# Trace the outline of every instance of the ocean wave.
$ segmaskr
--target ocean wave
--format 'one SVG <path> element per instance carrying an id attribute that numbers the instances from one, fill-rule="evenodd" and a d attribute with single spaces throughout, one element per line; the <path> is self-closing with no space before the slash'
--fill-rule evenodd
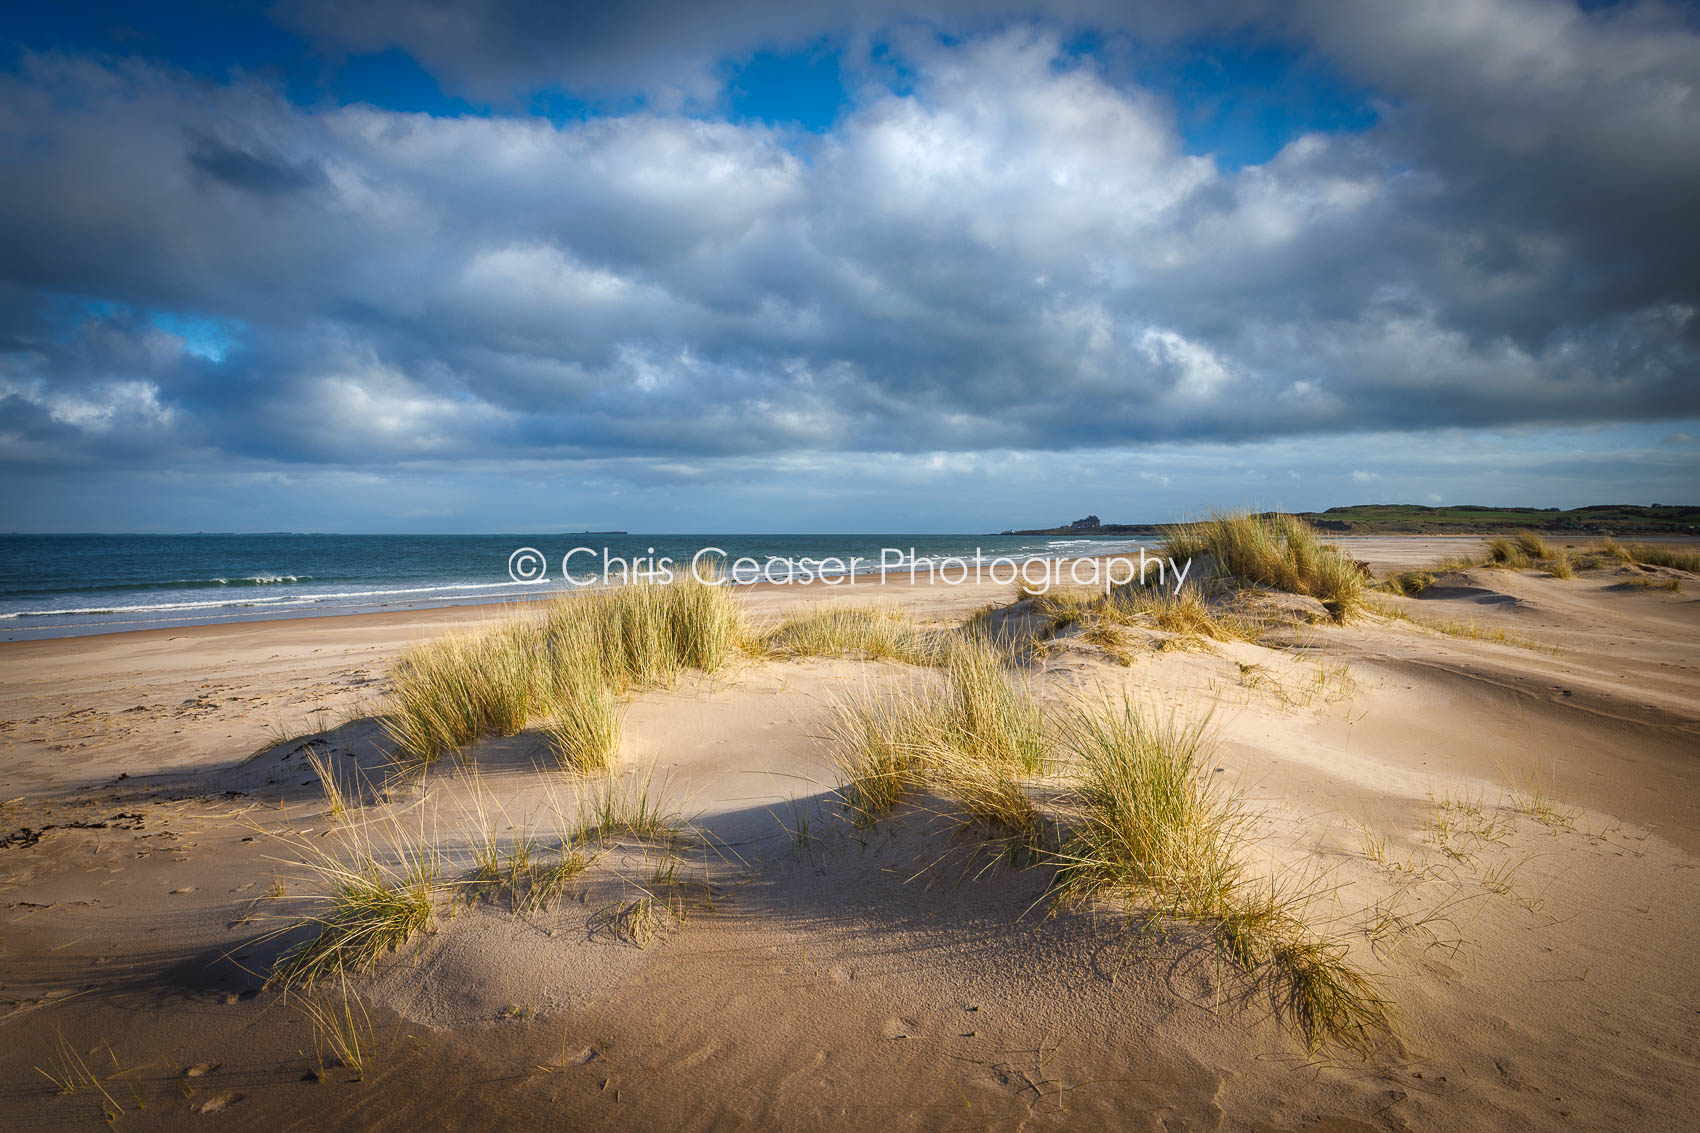
<path id="1" fill-rule="evenodd" d="M 128 583 L 122 582 L 30 588 L 0 589 L 0 599 L 36 598 L 85 593 L 151 591 L 302 584 L 315 581 L 314 576 L 291 574 L 258 574 L 249 576 L 164 580 Z"/>
<path id="2" fill-rule="evenodd" d="M 506 590 L 516 594 L 536 591 L 518 589 L 512 581 L 493 583 L 440 584 L 431 586 L 281 595 L 269 598 L 225 599 L 189 602 L 116 604 L 94 607 L 48 608 L 0 613 L 0 620 L 68 616 L 82 616 L 174 612 L 202 609 L 304 606 L 330 601 L 410 595 L 447 594 L 452 592 Z"/>

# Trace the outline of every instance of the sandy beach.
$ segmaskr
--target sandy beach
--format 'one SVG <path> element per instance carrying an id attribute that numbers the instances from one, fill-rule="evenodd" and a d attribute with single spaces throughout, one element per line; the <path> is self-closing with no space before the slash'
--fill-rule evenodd
<path id="1" fill-rule="evenodd" d="M 409 644 L 489 623 L 500 611 L 476 607 L 172 629 L 0 646 L 0 1122 L 13 1129 L 117 1124 L 125 1128 L 507 1127 L 538 1122 L 629 1129 L 1407 1129 L 1679 1128 L 1700 1080 L 1700 976 L 1688 941 L 1700 910 L 1700 609 L 1685 571 L 1611 563 L 1558 579 L 1539 569 L 1470 569 L 1443 574 L 1414 598 L 1382 593 L 1348 624 L 1291 617 L 1244 639 L 1189 642 L 1132 627 L 1111 647 L 1068 625 L 1042 635 L 1019 671 L 1046 714 L 1129 695 L 1156 710 L 1211 721 L 1210 774 L 1246 802 L 1248 849 L 1271 878 L 1308 890 L 1307 918 L 1356 962 L 1390 1006 L 1392 1029 L 1367 1051 L 1309 1047 L 1280 1001 L 1232 968 L 1198 927 L 1051 901 L 1052 871 L 988 858 L 972 832 L 918 797 L 868 826 L 846 819 L 832 753 L 834 713 L 856 696 L 914 697 L 935 672 L 887 660 L 753 657 L 628 696 L 614 776 L 654 797 L 689 833 L 666 844 L 613 838 L 548 901 L 442 900 L 429 925 L 366 969 L 303 991 L 267 983 L 303 906 L 303 867 L 357 837 L 416 831 L 454 870 L 481 836 L 543 839 L 582 823 L 596 783 L 564 774 L 538 729 L 483 740 L 417 774 L 396 773 L 381 724 L 395 656 Z M 752 587 L 737 598 L 754 626 L 834 605 L 891 607 L 939 632 L 1017 599 L 1009 586 Z M 1349 543 L 1378 576 L 1435 561 L 1481 541 L 1390 537 Z M 358 1056 L 336 1049 L 326 1009 L 357 1020 Z M 328 796 L 313 754 L 345 797 Z"/>

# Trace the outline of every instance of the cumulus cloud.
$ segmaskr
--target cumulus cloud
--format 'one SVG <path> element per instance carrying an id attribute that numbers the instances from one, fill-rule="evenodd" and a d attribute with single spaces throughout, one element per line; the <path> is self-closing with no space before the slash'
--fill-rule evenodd
<path id="1" fill-rule="evenodd" d="M 1321 54 L 1389 100 L 1377 126 L 1354 133 L 1301 133 L 1265 163 L 1230 169 L 1185 144 L 1171 99 L 1064 45 L 1075 24 L 1172 37 L 1200 25 L 1146 10 L 1083 6 L 1043 25 L 941 7 L 920 13 L 961 38 L 903 26 L 904 84 L 860 83 L 832 131 L 816 138 L 664 106 L 558 124 L 517 113 L 442 119 L 363 105 L 302 107 L 250 76 L 210 83 L 155 65 L 36 54 L 0 80 L 0 457 L 15 466 L 247 458 L 356 467 L 419 461 L 645 459 L 674 477 L 706 461 L 835 454 L 1085 450 L 1163 441 L 1228 443 L 1377 430 L 1670 419 L 1700 413 L 1697 238 L 1688 203 L 1700 196 L 1700 116 L 1692 112 L 1700 37 L 1661 6 L 1601 16 L 1532 0 L 1495 3 L 1214 8 L 1208 21 L 1253 23 Z M 397 43 L 455 82 L 662 83 L 620 60 L 678 66 L 677 106 L 710 97 L 715 59 L 837 27 L 878 28 L 896 9 L 837 14 L 749 3 L 716 20 L 669 7 L 677 26 L 568 5 L 551 18 L 493 1 L 435 5 L 417 20 L 382 19 L 383 6 L 289 6 L 295 24 L 353 51 Z M 169 327 L 216 319 L 230 345 L 213 351 Z"/>

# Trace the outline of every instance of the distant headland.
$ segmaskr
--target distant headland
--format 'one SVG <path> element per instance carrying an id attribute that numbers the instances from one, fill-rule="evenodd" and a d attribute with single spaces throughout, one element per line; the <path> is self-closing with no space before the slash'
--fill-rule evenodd
<path id="1" fill-rule="evenodd" d="M 1407 504 L 1356 505 L 1295 514 L 1319 530 L 1339 534 L 1473 534 L 1518 529 L 1595 534 L 1691 534 L 1700 530 L 1700 506 L 1654 504 L 1646 505 L 1594 505 L 1571 509 L 1492 507 L 1474 505 L 1430 506 Z M 1159 536 L 1164 525 L 1104 523 L 1094 514 L 1062 526 L 1038 529 L 1010 529 L 1001 534 L 1021 536 Z"/>

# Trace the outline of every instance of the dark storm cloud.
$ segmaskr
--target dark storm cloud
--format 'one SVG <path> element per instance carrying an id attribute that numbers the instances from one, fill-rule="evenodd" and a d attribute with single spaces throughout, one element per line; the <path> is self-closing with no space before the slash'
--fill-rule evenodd
<path id="1" fill-rule="evenodd" d="M 323 177 L 317 166 L 311 163 L 291 164 L 269 154 L 251 152 L 228 144 L 210 135 L 190 136 L 186 159 L 193 168 L 219 183 L 264 197 L 278 197 L 306 190 L 320 183 Z"/>
<path id="2" fill-rule="evenodd" d="M 960 41 L 899 29 L 913 89 L 852 81 L 853 103 L 824 137 L 651 110 L 558 125 L 522 116 L 436 118 L 361 106 L 302 109 L 255 81 L 211 84 L 154 67 L 40 56 L 0 80 L 0 329 L 9 345 L 0 363 L 0 458 L 20 465 L 122 458 L 166 465 L 220 454 L 341 465 L 526 458 L 728 458 L 739 454 L 1073 449 L 1153 440 L 1234 441 L 1380 429 L 1649 420 L 1700 413 L 1696 226 L 1688 202 L 1700 197 L 1699 38 L 1663 8 L 1588 16 L 1562 5 L 1506 0 L 1496 4 L 1305 6 L 1211 13 L 1306 45 L 1388 100 L 1372 130 L 1299 136 L 1268 162 L 1231 171 L 1185 149 L 1169 98 L 1061 47 L 1066 27 L 1092 22 L 1167 37 L 1197 29 L 1119 5 L 1079 9 L 1072 23 L 994 29 L 996 9 L 930 12 L 939 25 L 976 30 Z M 438 4 L 389 22 L 384 7 L 291 9 L 299 25 L 354 51 L 396 42 L 458 83 L 674 83 L 681 99 L 701 98 L 724 55 L 885 17 L 753 4 L 714 9 L 558 8 Z M 197 342 L 197 319 L 231 328 L 229 350 Z"/>

